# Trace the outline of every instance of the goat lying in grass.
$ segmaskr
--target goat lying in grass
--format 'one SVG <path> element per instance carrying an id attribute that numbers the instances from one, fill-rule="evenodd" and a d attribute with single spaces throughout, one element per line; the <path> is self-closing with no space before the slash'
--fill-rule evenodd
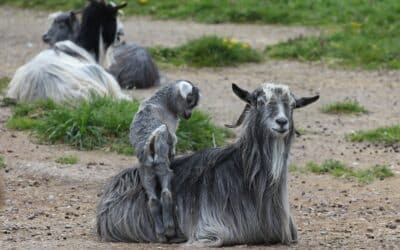
<path id="1" fill-rule="evenodd" d="M 126 89 L 139 88 L 149 88 L 160 84 L 160 77 L 158 69 L 151 57 L 146 48 L 140 46 L 132 43 L 121 42 L 115 45 L 111 46 L 107 54 L 107 62 L 105 66 L 118 82 L 121 87 Z M 46 43 L 52 46 L 58 41 L 73 40 L 79 28 L 79 21 L 75 14 L 77 11 L 72 11 L 68 12 L 60 12 L 52 14 L 50 17 L 53 21 L 48 31 L 42 36 L 42 40 Z M 117 33 L 118 40 L 124 34 L 123 27 L 120 22 Z"/>
<path id="2" fill-rule="evenodd" d="M 118 84 L 113 77 L 102 68 L 97 62 L 103 62 L 107 48 L 116 41 L 117 19 L 118 10 L 126 5 L 114 6 L 92 0 L 84 9 L 82 15 L 82 24 L 74 41 L 67 41 L 56 43 L 53 47 L 42 52 L 25 65 L 19 68 L 10 83 L 9 89 L 7 93 L 7 97 L 26 102 L 41 99 L 51 99 L 60 103 L 74 101 L 78 99 L 90 99 L 93 95 L 104 96 L 110 96 L 119 99 L 130 99 L 123 94 Z"/>
<path id="3" fill-rule="evenodd" d="M 290 212 L 287 186 L 288 158 L 291 145 L 294 136 L 293 121 L 293 110 L 315 102 L 320 96 L 296 99 L 287 86 L 271 84 L 267 84 L 250 93 L 233 84 L 233 92 L 248 105 L 244 114 L 242 133 L 236 142 L 221 148 L 212 148 L 174 159 L 169 166 L 175 175 L 172 181 L 172 192 L 175 198 L 175 212 L 179 228 L 190 244 L 214 246 L 241 244 L 271 244 L 278 243 L 289 244 L 297 240 L 297 231 Z M 140 167 L 127 169 L 112 178 L 105 188 L 103 195 L 97 208 L 97 231 L 101 239 L 108 241 L 141 242 L 158 242 L 156 224 L 148 209 L 145 185 L 140 177 Z"/>
<path id="4" fill-rule="evenodd" d="M 177 139 L 175 135 L 180 117 L 187 119 L 191 117 L 192 110 L 197 106 L 199 98 L 199 90 L 190 82 L 181 80 L 160 89 L 151 97 L 142 103 L 131 124 L 130 139 L 141 165 L 139 169 L 140 178 L 148 198 L 148 204 L 155 226 L 157 240 L 161 242 L 165 242 L 167 237 L 172 238 L 175 234 L 174 210 L 173 195 L 171 192 L 171 182 L 173 178 L 173 172 L 169 167 L 170 161 L 174 158 Z M 157 190 L 161 188 L 161 193 Z"/>

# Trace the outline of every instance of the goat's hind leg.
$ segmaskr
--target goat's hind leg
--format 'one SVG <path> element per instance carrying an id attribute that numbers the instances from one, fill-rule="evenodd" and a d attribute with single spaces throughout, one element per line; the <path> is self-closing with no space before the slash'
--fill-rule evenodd
<path id="1" fill-rule="evenodd" d="M 154 222 L 156 236 L 159 242 L 166 242 L 167 240 L 165 236 L 165 229 L 163 224 L 162 215 L 162 211 L 160 202 L 157 196 L 156 190 L 157 184 L 157 177 L 153 171 L 151 166 L 141 166 L 139 170 L 141 181 L 147 195 L 148 199 L 148 206 Z"/>
<path id="2" fill-rule="evenodd" d="M 165 229 L 165 235 L 170 238 L 176 235 L 175 231 L 174 212 L 174 204 L 172 195 L 171 190 L 171 184 L 173 176 L 173 172 L 166 163 L 161 165 L 157 171 L 158 176 L 161 183 L 162 188 L 160 197 L 162 208 L 163 222 Z"/>

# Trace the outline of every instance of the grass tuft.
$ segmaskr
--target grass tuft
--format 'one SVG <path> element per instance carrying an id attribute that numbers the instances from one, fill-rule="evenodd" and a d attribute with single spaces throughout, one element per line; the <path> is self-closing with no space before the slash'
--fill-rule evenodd
<path id="1" fill-rule="evenodd" d="M 326 106 L 322 108 L 322 112 L 324 113 L 333 114 L 363 114 L 368 113 L 368 110 L 367 110 L 356 101 L 354 100 L 348 100 L 346 101 L 333 103 Z"/>
<path id="2" fill-rule="evenodd" d="M 158 47 L 149 49 L 151 53 L 157 61 L 164 63 L 171 63 L 175 65 L 187 65 L 197 67 L 212 67 L 233 66 L 241 63 L 256 62 L 260 62 L 262 58 L 260 54 L 246 43 L 241 43 L 234 39 L 220 38 L 216 36 L 206 36 L 192 40 L 182 46 L 175 48 L 164 48 Z"/>
<path id="3" fill-rule="evenodd" d="M 374 167 L 366 169 L 353 169 L 348 167 L 344 164 L 339 161 L 335 160 L 325 160 L 322 164 L 318 164 L 313 162 L 308 163 L 302 168 L 295 166 L 290 166 L 288 171 L 295 172 L 299 172 L 303 173 L 310 172 L 318 174 L 329 174 L 335 177 L 344 178 L 354 180 L 356 180 L 361 183 L 370 183 L 377 179 L 382 180 L 388 177 L 394 176 L 394 174 L 390 168 L 386 166 L 380 165 L 375 165 Z"/>
<path id="4" fill-rule="evenodd" d="M 0 95 L 2 94 L 7 87 L 10 81 L 10 79 L 6 77 L 2 77 L 4 78 L 0 78 Z"/>
<path id="5" fill-rule="evenodd" d="M 3 156 L 1 154 L 0 156 L 0 169 L 3 168 L 7 167 L 6 166 L 6 164 Z"/>
<path id="6" fill-rule="evenodd" d="M 45 143 L 62 143 L 67 144 L 82 150 L 90 150 L 99 148 L 113 151 L 124 154 L 132 155 L 134 151 L 129 141 L 129 128 L 134 114 L 138 111 L 139 103 L 135 101 L 117 101 L 107 98 L 94 98 L 91 102 L 83 101 L 73 106 L 59 105 L 51 101 L 40 101 L 28 104 L 17 104 L 13 111 L 13 115 L 7 123 L 8 128 L 23 130 L 31 130 L 35 136 Z M 200 111 L 195 111 L 191 119 L 182 121 L 177 132 L 178 140 L 177 151 L 182 152 L 192 150 L 194 151 L 208 147 L 212 147 L 214 144 L 219 145 L 223 144 L 227 138 L 233 135 L 225 129 L 217 127 L 210 121 L 209 116 Z"/>
<path id="7" fill-rule="evenodd" d="M 62 156 L 64 157 L 60 157 L 55 160 L 56 163 L 67 165 L 71 165 L 75 164 L 79 162 L 79 158 L 75 156 Z"/>
<path id="8" fill-rule="evenodd" d="M 366 131 L 359 131 L 352 134 L 347 135 L 347 139 L 354 142 L 361 142 L 365 141 L 377 143 L 384 143 L 391 144 L 400 143 L 400 125 L 394 125 L 394 126 L 375 129 Z"/>

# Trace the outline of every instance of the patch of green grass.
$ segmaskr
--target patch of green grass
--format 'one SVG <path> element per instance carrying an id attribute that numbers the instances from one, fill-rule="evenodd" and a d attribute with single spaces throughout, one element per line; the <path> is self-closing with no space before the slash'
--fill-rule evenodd
<path id="1" fill-rule="evenodd" d="M 8 120 L 6 124 L 7 128 L 8 128 L 21 131 L 31 129 L 37 126 L 39 122 L 38 120 L 27 117 L 12 117 L 12 118 Z"/>
<path id="2" fill-rule="evenodd" d="M 177 148 L 181 151 L 194 151 L 214 146 L 219 146 L 223 144 L 227 138 L 231 138 L 235 135 L 231 131 L 224 128 L 218 127 L 212 123 L 209 115 L 197 110 L 193 112 L 192 117 L 188 120 L 181 120 L 177 133 L 178 141 Z"/>
<path id="3" fill-rule="evenodd" d="M 44 143 L 62 143 L 70 145 L 82 150 L 90 150 L 100 148 L 113 151 L 124 154 L 133 155 L 133 150 L 129 141 L 129 128 L 134 114 L 138 111 L 139 103 L 135 101 L 115 101 L 108 98 L 95 98 L 89 102 L 81 101 L 74 106 L 60 105 L 56 104 L 52 101 L 40 101 L 28 104 L 19 104 L 14 108 L 13 115 L 10 119 L 7 124 L 9 128 L 20 129 L 28 129 L 32 131 L 34 136 Z M 190 120 L 182 121 L 177 132 L 178 139 L 177 152 L 193 151 L 213 146 L 215 141 L 215 145 L 221 145 L 228 137 L 233 135 L 228 130 L 217 127 L 210 121 L 209 116 L 199 111 L 195 111 Z"/>
<path id="4" fill-rule="evenodd" d="M 254 22 L 265 23 L 300 24 L 315 25 L 337 23 L 345 23 L 351 20 L 362 20 L 367 17 L 378 12 L 376 9 L 380 10 L 386 6 L 385 10 L 389 13 L 393 13 L 397 9 L 391 10 L 390 8 L 397 7 L 399 3 L 395 0 L 378 1 L 364 0 L 326 0 L 322 1 L 308 0 L 279 1 L 273 0 L 265 0 L 261 1 L 257 0 L 188 0 L 184 1 L 180 0 L 133 0 L 127 1 L 128 5 L 123 11 L 128 15 L 135 14 L 146 15 L 150 15 L 157 18 L 166 19 L 189 19 L 201 22 L 212 23 L 234 22 L 239 23 L 250 23 Z M 1 4 L 8 4 L 20 7 L 51 10 L 68 10 L 81 8 L 86 2 L 86 0 L 2 0 Z M 118 3 L 123 1 L 114 1 Z"/>
<path id="5" fill-rule="evenodd" d="M 179 0 L 132 0 L 124 10 L 127 15 L 135 14 L 150 15 L 157 18 L 189 19 L 201 22 L 212 23 L 234 22 L 239 23 L 267 23 L 293 25 L 310 25 L 319 26 L 328 32 L 319 37 L 304 37 L 273 46 L 267 48 L 267 54 L 273 58 L 289 58 L 307 61 L 323 61 L 328 64 L 373 69 L 385 68 L 392 69 L 400 69 L 400 31 L 400 18 L 398 18 L 400 10 L 400 0 L 326 0 L 322 1 L 308 0 L 279 1 L 273 0 L 189 0 L 185 1 Z M 57 10 L 80 9 L 84 4 L 86 0 L 2 0 L 1 3 L 28 8 L 35 8 Z M 177 51 L 161 50 L 160 55 L 173 53 Z"/>
<path id="6" fill-rule="evenodd" d="M 340 6 L 343 10 L 338 10 L 337 15 L 330 16 L 338 19 L 334 20 L 328 18 L 325 20 L 319 20 L 323 27 L 334 26 L 335 32 L 326 32 L 318 37 L 302 37 L 272 46 L 267 47 L 266 51 L 269 56 L 273 58 L 290 58 L 305 61 L 322 61 L 330 65 L 336 65 L 352 67 L 359 67 L 367 69 L 377 69 L 381 68 L 396 69 L 400 69 L 400 45 L 398 41 L 400 38 L 400 19 L 397 17 L 400 10 L 400 2 L 396 0 L 376 1 L 359 0 L 357 1 L 334 1 L 337 3 L 332 5 L 332 10 Z M 314 9 L 317 16 L 322 12 L 319 8 Z M 324 5 L 333 3 L 330 1 L 320 1 Z M 303 19 L 305 24 L 309 23 L 307 19 Z"/>
<path id="7" fill-rule="evenodd" d="M 321 111 L 324 113 L 333 114 L 361 114 L 368 113 L 368 110 L 367 110 L 356 101 L 354 100 L 348 100 L 341 102 L 337 102 L 324 106 Z"/>
<path id="8" fill-rule="evenodd" d="M 361 183 L 369 183 L 377 179 L 382 180 L 386 178 L 395 175 L 389 167 L 381 165 L 375 165 L 374 167 L 366 169 L 353 169 L 348 167 L 344 164 L 339 161 L 335 160 L 327 160 L 320 164 L 312 162 L 307 163 L 303 168 L 295 166 L 290 166 L 288 171 L 295 172 L 299 172 L 303 173 L 310 172 L 318 174 L 329 174 L 335 177 L 350 179 L 356 180 Z"/>
<path id="9" fill-rule="evenodd" d="M 7 87 L 10 81 L 10 79 L 6 77 L 2 77 L 4 78 L 0 78 L 0 94 L 2 94 Z"/>
<path id="10" fill-rule="evenodd" d="M 251 48 L 248 44 L 239 42 L 234 39 L 220 38 L 216 36 L 206 36 L 192 40 L 182 46 L 175 48 L 164 48 L 158 47 L 149 49 L 151 53 L 157 61 L 164 63 L 171 63 L 175 65 L 187 65 L 197 67 L 210 67 L 233 66 L 241 63 L 256 62 L 260 62 L 262 59 L 261 55 L 255 50 Z"/>
<path id="11" fill-rule="evenodd" d="M 347 139 L 354 142 L 360 142 L 365 141 L 379 143 L 386 143 L 391 144 L 396 143 L 400 143 L 400 125 L 396 125 L 389 127 L 385 127 L 371 130 L 363 131 L 359 131 L 353 134 L 351 134 L 347 135 Z"/>
<path id="12" fill-rule="evenodd" d="M 382 27 L 365 24 L 366 26 L 370 26 L 369 31 L 364 33 L 351 31 L 345 29 L 332 35 L 324 35 L 320 37 L 303 37 L 291 40 L 275 45 L 266 47 L 266 54 L 272 58 L 290 58 L 302 61 L 322 61 L 329 65 L 336 65 L 354 68 L 377 69 L 381 68 L 394 69 L 400 69 L 400 45 L 396 41 L 400 39 L 400 35 L 397 31 L 400 27 L 400 23 L 382 31 Z"/>
<path id="13" fill-rule="evenodd" d="M 1 154 L 0 157 L 0 169 L 3 168 L 7 167 L 6 166 L 6 162 L 5 164 L 4 158 Z"/>
<path id="14" fill-rule="evenodd" d="M 64 157 L 60 157 L 55 160 L 55 162 L 60 164 L 71 165 L 75 164 L 79 162 L 79 158 L 75 156 L 62 156 Z"/>

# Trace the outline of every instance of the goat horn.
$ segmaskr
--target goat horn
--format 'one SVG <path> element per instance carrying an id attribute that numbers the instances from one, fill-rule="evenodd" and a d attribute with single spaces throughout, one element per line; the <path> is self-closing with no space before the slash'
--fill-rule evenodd
<path id="1" fill-rule="evenodd" d="M 238 119 L 236 123 L 237 124 L 232 125 L 226 124 L 224 125 L 228 128 L 235 128 L 241 125 L 243 122 L 245 118 L 247 112 L 250 110 L 251 106 L 248 104 L 247 103 L 244 109 Z"/>
<path id="2" fill-rule="evenodd" d="M 125 2 L 121 4 L 114 7 L 114 8 L 118 10 L 123 8 L 127 6 L 127 2 Z"/>

